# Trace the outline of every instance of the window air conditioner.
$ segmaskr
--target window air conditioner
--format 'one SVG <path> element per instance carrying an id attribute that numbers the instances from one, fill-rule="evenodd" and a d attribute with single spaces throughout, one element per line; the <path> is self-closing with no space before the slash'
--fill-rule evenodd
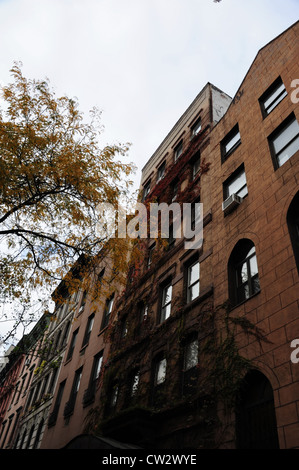
<path id="1" fill-rule="evenodd" d="M 239 196 L 236 194 L 231 194 L 222 204 L 222 209 L 225 215 L 229 213 L 233 210 L 241 203 L 243 199 Z"/>

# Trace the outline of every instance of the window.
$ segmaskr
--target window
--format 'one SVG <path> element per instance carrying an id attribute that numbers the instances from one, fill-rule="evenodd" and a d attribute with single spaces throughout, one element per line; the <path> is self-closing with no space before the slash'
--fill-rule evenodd
<path id="1" fill-rule="evenodd" d="M 183 349 L 183 395 L 189 394 L 195 391 L 196 389 L 198 374 L 198 342 L 197 337 L 193 334 L 185 343 Z"/>
<path id="2" fill-rule="evenodd" d="M 60 329 L 58 333 L 54 336 L 55 339 L 53 341 L 52 354 L 54 355 L 58 353 L 59 352 L 60 338 L 62 333 L 62 329 Z"/>
<path id="3" fill-rule="evenodd" d="M 161 352 L 155 357 L 153 361 L 152 372 L 152 386 L 151 401 L 153 406 L 164 406 L 166 398 L 165 395 L 165 391 L 167 367 L 167 361 L 165 355 Z"/>
<path id="4" fill-rule="evenodd" d="M 135 336 L 139 336 L 141 333 L 144 327 L 144 322 L 146 322 L 148 315 L 149 309 L 148 304 L 147 304 L 142 301 L 139 301 L 137 307 L 137 312 L 139 319 L 139 320 L 137 323 L 135 330 Z"/>
<path id="5" fill-rule="evenodd" d="M 117 383 L 113 383 L 111 387 L 110 402 L 110 408 L 114 409 L 116 407 L 119 393 L 119 387 Z"/>
<path id="6" fill-rule="evenodd" d="M 114 299 L 114 294 L 108 299 L 107 299 L 104 312 L 101 328 L 102 329 L 103 329 L 107 326 L 108 326 L 110 315 L 113 307 Z"/>
<path id="7" fill-rule="evenodd" d="M 93 327 L 95 315 L 95 313 L 94 313 L 88 317 L 88 319 L 84 336 L 82 344 L 82 348 L 83 347 L 88 344 L 91 333 Z"/>
<path id="8" fill-rule="evenodd" d="M 149 193 L 150 192 L 151 180 L 149 180 L 144 186 L 143 190 L 142 203 L 145 200 Z"/>
<path id="9" fill-rule="evenodd" d="M 22 449 L 23 449 L 24 444 L 27 432 L 26 428 L 23 433 L 23 434 L 20 444 L 19 448 Z"/>
<path id="10" fill-rule="evenodd" d="M 100 374 L 101 369 L 103 360 L 103 352 L 101 351 L 100 353 L 95 356 L 94 360 L 92 376 L 92 383 L 96 381 L 98 378 Z"/>
<path id="11" fill-rule="evenodd" d="M 56 422 L 60 406 L 62 399 L 63 394 L 66 382 L 66 380 L 64 380 L 64 381 L 60 383 L 53 410 L 50 414 L 48 422 L 48 427 L 49 427 L 53 426 Z"/>
<path id="12" fill-rule="evenodd" d="M 187 302 L 191 302 L 192 301 L 199 296 L 200 290 L 200 265 L 198 261 L 188 267 L 187 291 Z"/>
<path id="13" fill-rule="evenodd" d="M 290 205 L 287 214 L 287 222 L 293 250 L 294 255 L 298 273 L 299 273 L 299 192 L 297 192 Z"/>
<path id="14" fill-rule="evenodd" d="M 192 162 L 192 179 L 194 180 L 197 176 L 199 174 L 200 168 L 201 158 L 200 160 L 200 155 L 198 152 Z"/>
<path id="15" fill-rule="evenodd" d="M 123 318 L 125 319 L 122 319 L 121 324 L 121 338 L 123 339 L 127 336 L 128 330 L 128 322 L 127 318 Z"/>
<path id="16" fill-rule="evenodd" d="M 268 138 L 273 160 L 274 165 L 275 169 L 279 168 L 299 150 L 299 126 L 295 117 L 292 113 Z"/>
<path id="17" fill-rule="evenodd" d="M 79 330 L 79 327 L 73 334 L 71 342 L 68 353 L 67 360 L 70 360 L 72 357 L 75 346 L 76 343 Z"/>
<path id="18" fill-rule="evenodd" d="M 266 117 L 282 100 L 287 94 L 287 92 L 281 78 L 279 77 L 267 90 L 261 97 L 259 100 L 263 116 Z"/>
<path id="19" fill-rule="evenodd" d="M 64 411 L 64 416 L 66 417 L 70 415 L 73 412 L 75 405 L 76 400 L 80 385 L 82 374 L 82 367 L 76 371 L 75 374 L 71 392 L 69 400 L 66 404 Z"/>
<path id="20" fill-rule="evenodd" d="M 26 445 L 26 449 L 29 449 L 30 447 L 31 442 L 35 426 L 34 424 L 33 424 L 30 430 Z"/>
<path id="21" fill-rule="evenodd" d="M 201 130 L 201 120 L 200 118 L 192 125 L 191 130 L 191 138 L 192 138 L 198 134 Z"/>
<path id="22" fill-rule="evenodd" d="M 155 247 L 155 243 L 149 247 L 148 257 L 147 264 L 147 268 L 150 269 L 152 262 L 153 258 L 153 254 Z"/>
<path id="23" fill-rule="evenodd" d="M 157 359 L 155 366 L 155 370 L 154 383 L 155 386 L 158 386 L 164 383 L 166 378 L 166 374 L 167 362 L 165 357 Z"/>
<path id="24" fill-rule="evenodd" d="M 33 446 L 33 449 L 37 449 L 40 442 L 41 435 L 44 423 L 44 419 L 42 418 L 39 424 L 36 434 Z"/>
<path id="25" fill-rule="evenodd" d="M 183 141 L 182 141 L 175 147 L 174 152 L 174 160 L 175 162 L 179 159 L 182 154 L 183 148 Z"/>
<path id="26" fill-rule="evenodd" d="M 87 293 L 88 292 L 84 291 L 82 297 L 81 304 L 79 310 L 78 315 L 82 313 L 85 307 L 87 295 Z"/>
<path id="27" fill-rule="evenodd" d="M 246 178 L 245 169 L 244 170 L 244 165 L 242 165 L 224 182 L 223 189 L 224 195 L 224 199 L 226 199 L 233 194 L 235 194 L 242 198 L 244 198 L 248 193 Z"/>
<path id="28" fill-rule="evenodd" d="M 236 245 L 229 259 L 228 268 L 229 297 L 233 307 L 243 302 L 260 291 L 260 286 L 259 281 L 257 259 L 254 245 L 252 241 L 247 239 L 242 239 Z"/>
<path id="29" fill-rule="evenodd" d="M 82 367 L 76 371 L 73 384 L 72 390 L 71 394 L 70 399 L 74 404 L 79 390 L 81 378 L 82 376 Z"/>
<path id="30" fill-rule="evenodd" d="M 184 371 L 187 371 L 196 366 L 197 366 L 198 362 L 198 341 L 197 339 L 193 339 L 193 340 L 189 342 L 185 345 L 184 352 Z"/>
<path id="31" fill-rule="evenodd" d="M 148 317 L 148 305 L 143 303 L 143 301 L 140 305 L 141 315 L 141 322 L 145 321 Z"/>
<path id="32" fill-rule="evenodd" d="M 15 435 L 17 427 L 18 426 L 20 417 L 21 409 L 19 408 L 16 412 L 16 414 L 14 424 L 11 432 L 9 438 L 8 444 L 9 448 L 14 448 L 15 448 L 17 441 L 18 437 L 15 438 Z M 13 443 L 13 447 L 12 446 Z"/>
<path id="33" fill-rule="evenodd" d="M 98 276 L 98 281 L 97 279 L 98 284 L 102 285 L 100 284 L 102 284 L 105 272 L 105 268 L 103 268 L 100 272 Z"/>
<path id="34" fill-rule="evenodd" d="M 163 288 L 162 291 L 161 314 L 160 312 L 160 323 L 161 323 L 166 320 L 170 316 L 171 310 L 172 290 L 172 286 L 173 285 L 169 284 Z"/>
<path id="35" fill-rule="evenodd" d="M 52 394 L 54 389 L 54 387 L 58 373 L 58 369 L 56 367 L 52 372 L 51 380 L 49 385 L 48 392 L 50 394 Z"/>
<path id="36" fill-rule="evenodd" d="M 97 383 L 101 370 L 103 359 L 103 353 L 102 351 L 95 356 L 94 357 L 93 364 L 89 383 L 88 387 L 85 391 L 83 399 L 83 404 L 86 405 L 90 404 L 94 399 L 96 390 Z"/>
<path id="37" fill-rule="evenodd" d="M 199 223 L 201 216 L 200 207 L 200 199 L 198 198 L 197 200 L 192 203 L 191 204 L 191 229 L 194 231 L 197 226 L 198 222 Z"/>
<path id="38" fill-rule="evenodd" d="M 72 300 L 75 306 L 77 304 L 79 297 L 80 293 L 79 289 L 78 291 L 74 292 L 72 296 Z"/>
<path id="39" fill-rule="evenodd" d="M 172 185 L 172 202 L 174 202 L 176 200 L 178 192 L 178 181 L 175 181 Z"/>
<path id="40" fill-rule="evenodd" d="M 129 398 L 134 398 L 136 395 L 138 391 L 139 384 L 140 378 L 140 374 L 139 370 L 134 370 L 136 371 L 133 371 L 130 377 L 130 383 Z"/>
<path id="41" fill-rule="evenodd" d="M 157 181 L 158 182 L 163 179 L 165 174 L 166 163 L 165 161 L 159 166 L 158 170 Z"/>
<path id="42" fill-rule="evenodd" d="M 41 395 L 40 395 L 42 399 L 45 396 L 48 384 L 49 379 L 50 377 L 50 373 L 48 373 L 45 378 L 43 382 L 43 385 L 41 391 Z"/>
<path id="43" fill-rule="evenodd" d="M 35 387 L 35 390 L 32 402 L 32 405 L 35 405 L 37 403 L 38 399 L 41 386 L 42 382 L 41 379 Z"/>
<path id="44" fill-rule="evenodd" d="M 169 226 L 169 230 L 168 245 L 169 248 L 173 247 L 173 246 L 175 242 L 174 231 L 173 223 L 172 222 Z"/>
<path id="45" fill-rule="evenodd" d="M 3 449 L 5 449 L 5 442 L 7 438 L 9 431 L 13 420 L 13 416 L 15 415 L 13 415 L 8 418 L 8 423 L 6 431 L 1 447 Z"/>
<path id="46" fill-rule="evenodd" d="M 64 330 L 64 334 L 62 340 L 61 346 L 62 348 L 66 345 L 67 341 L 70 328 L 71 324 L 71 323 L 69 320 L 66 325 Z"/>
<path id="47" fill-rule="evenodd" d="M 221 142 L 221 152 L 222 162 L 224 162 L 233 152 L 240 144 L 241 143 L 241 139 L 238 125 L 237 124 Z"/>

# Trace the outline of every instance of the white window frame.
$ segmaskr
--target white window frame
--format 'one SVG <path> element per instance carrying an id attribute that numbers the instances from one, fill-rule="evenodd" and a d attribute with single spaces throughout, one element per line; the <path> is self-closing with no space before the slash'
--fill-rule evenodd
<path id="1" fill-rule="evenodd" d="M 173 284 L 169 283 L 163 287 L 162 292 L 161 302 L 160 323 L 162 323 L 163 322 L 170 317 L 171 313 L 172 292 L 172 285 Z"/>
<path id="2" fill-rule="evenodd" d="M 188 266 L 187 275 L 187 301 L 188 303 L 193 301 L 194 300 L 199 297 L 200 291 L 200 264 L 198 260 Z M 191 274 L 192 268 L 194 268 L 197 264 L 198 266 L 198 276 L 193 282 L 191 279 Z M 193 288 L 198 284 L 198 294 L 194 297 L 192 296 L 192 292 Z"/>
<path id="3" fill-rule="evenodd" d="M 278 77 L 266 91 L 259 100 L 262 112 L 264 118 L 270 114 L 283 99 L 287 96 L 287 92 L 281 77 Z"/>
<path id="4" fill-rule="evenodd" d="M 224 199 L 226 199 L 232 195 L 233 194 L 235 194 L 243 198 L 248 195 L 248 190 L 246 176 L 245 169 L 244 165 L 241 165 L 224 183 Z"/>
<path id="5" fill-rule="evenodd" d="M 233 128 L 226 136 L 221 142 L 221 152 L 222 162 L 226 160 L 236 149 L 241 143 L 241 137 L 239 127 L 237 123 Z"/>
<path id="6" fill-rule="evenodd" d="M 298 151 L 299 147 L 299 125 L 297 120 L 294 114 L 291 114 L 268 138 L 273 160 L 274 165 L 276 170 L 277 169 L 282 166 L 287 161 Z M 290 139 L 280 147 L 279 139 L 283 141 L 287 135 L 290 130 L 291 126 L 293 126 L 294 130 L 291 135 Z M 286 151 L 292 149 L 288 155 Z"/>

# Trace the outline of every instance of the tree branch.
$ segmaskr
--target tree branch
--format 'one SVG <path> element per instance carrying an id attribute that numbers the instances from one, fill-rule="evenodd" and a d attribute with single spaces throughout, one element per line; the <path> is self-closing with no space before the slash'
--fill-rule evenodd
<path id="1" fill-rule="evenodd" d="M 52 236 L 38 232 L 35 232 L 35 231 L 18 228 L 19 229 L 14 229 L 0 230 L 0 235 L 6 235 L 11 234 L 20 235 L 20 236 L 25 233 L 29 234 L 35 237 L 45 239 L 50 241 L 57 245 L 62 246 L 66 248 L 70 248 L 72 250 L 76 253 L 81 253 L 81 250 L 77 247 L 69 244 L 60 240 L 58 240 Z"/>

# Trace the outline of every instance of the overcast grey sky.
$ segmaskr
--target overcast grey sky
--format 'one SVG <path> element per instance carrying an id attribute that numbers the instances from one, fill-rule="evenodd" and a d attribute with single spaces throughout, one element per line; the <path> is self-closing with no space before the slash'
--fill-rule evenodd
<path id="1" fill-rule="evenodd" d="M 0 83 L 8 83 L 11 79 L 9 71 L 14 61 L 22 61 L 24 74 L 29 78 L 49 78 L 58 95 L 66 94 L 70 97 L 76 96 L 84 113 L 96 105 L 103 110 L 103 122 L 105 129 L 102 144 L 116 142 L 131 142 L 130 158 L 139 168 L 135 179 L 139 183 L 141 169 L 165 136 L 202 88 L 209 81 L 233 97 L 258 50 L 296 21 L 299 15 L 299 0 L 223 0 L 216 4 L 211 0 L 0 0 Z"/>
<path id="2" fill-rule="evenodd" d="M 233 97 L 236 92 L 259 49 L 297 21 L 299 14 L 299 0 L 222 0 L 219 4 L 209 0 L 0 0 L 0 84 L 7 84 L 11 79 L 9 71 L 15 61 L 22 61 L 24 74 L 29 78 L 43 79 L 47 76 L 58 95 L 66 94 L 70 97 L 77 96 L 81 109 L 87 113 L 94 105 L 102 109 L 105 128 L 103 143 L 132 142 L 129 158 L 137 165 L 138 171 L 135 179 L 138 186 L 142 168 L 165 136 L 199 92 L 209 81 Z"/>

